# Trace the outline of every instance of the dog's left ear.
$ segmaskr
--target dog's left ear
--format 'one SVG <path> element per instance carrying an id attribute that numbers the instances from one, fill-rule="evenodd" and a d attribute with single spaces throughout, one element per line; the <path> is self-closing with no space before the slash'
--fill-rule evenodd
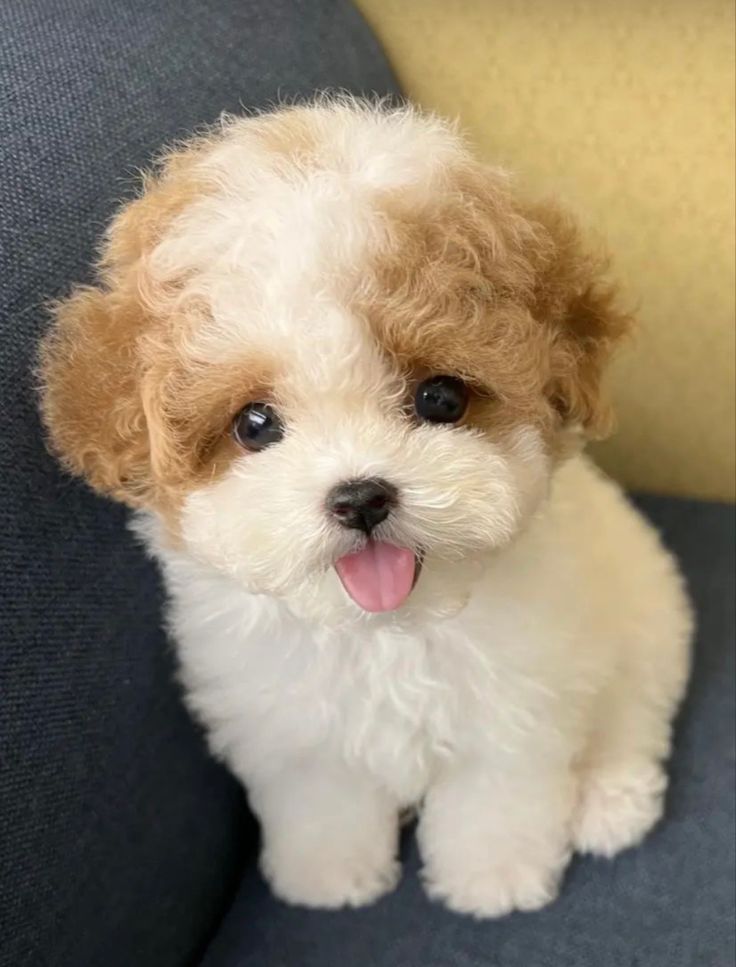
<path id="1" fill-rule="evenodd" d="M 546 388 L 548 399 L 560 417 L 562 428 L 579 428 L 588 438 L 602 438 L 611 428 L 611 410 L 604 397 L 601 384 L 604 370 L 616 346 L 632 329 L 633 319 L 617 305 L 616 290 L 606 276 L 608 261 L 585 246 L 574 220 L 553 205 L 538 205 L 526 213 L 538 229 L 540 244 L 536 267 L 536 281 L 532 312 L 539 322 L 548 328 L 550 343 L 550 370 Z"/>

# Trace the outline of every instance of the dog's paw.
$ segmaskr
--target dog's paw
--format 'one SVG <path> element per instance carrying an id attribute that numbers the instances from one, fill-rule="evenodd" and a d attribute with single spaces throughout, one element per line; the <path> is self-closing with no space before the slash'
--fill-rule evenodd
<path id="1" fill-rule="evenodd" d="M 605 768 L 592 769 L 583 777 L 580 800 L 573 826 L 573 842 L 577 851 L 611 858 L 622 850 L 638 844 L 662 816 L 667 779 L 663 769 L 653 761 Z"/>
<path id="2" fill-rule="evenodd" d="M 289 904 L 316 908 L 334 909 L 347 906 L 356 907 L 372 903 L 395 888 L 400 872 L 400 865 L 392 858 L 387 860 L 368 855 L 329 855 L 328 850 L 321 853 L 309 853 L 282 855 L 277 858 L 267 852 L 262 857 L 261 868 L 275 895 Z"/>
<path id="3" fill-rule="evenodd" d="M 423 876 L 426 892 L 432 899 L 440 901 L 455 912 L 486 918 L 498 918 L 515 911 L 532 911 L 540 909 L 554 900 L 558 893 L 565 862 L 548 867 L 530 862 L 519 862 L 514 864 L 502 863 L 484 868 L 468 868 L 458 864 L 457 868 L 443 868 L 441 872 L 425 866 Z"/>

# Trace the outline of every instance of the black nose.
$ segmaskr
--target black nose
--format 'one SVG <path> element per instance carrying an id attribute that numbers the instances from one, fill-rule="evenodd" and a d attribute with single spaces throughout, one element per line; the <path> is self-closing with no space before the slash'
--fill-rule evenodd
<path id="1" fill-rule="evenodd" d="M 347 528 L 363 530 L 368 535 L 375 527 L 387 518 L 392 508 L 397 502 L 398 492 L 394 486 L 379 477 L 345 482 L 337 485 L 328 494 L 326 504 L 329 511 L 341 525 Z"/>

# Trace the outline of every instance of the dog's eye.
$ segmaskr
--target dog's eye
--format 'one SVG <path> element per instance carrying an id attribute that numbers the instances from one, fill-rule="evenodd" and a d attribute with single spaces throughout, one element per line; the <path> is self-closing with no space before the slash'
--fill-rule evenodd
<path id="1" fill-rule="evenodd" d="M 446 375 L 437 375 L 423 381 L 418 385 L 415 396 L 415 407 L 417 415 L 421 420 L 432 423 L 449 424 L 458 422 L 463 416 L 467 408 L 469 396 L 468 387 L 458 378 Z"/>
<path id="2" fill-rule="evenodd" d="M 272 406 L 263 402 L 254 402 L 245 406 L 235 418 L 233 425 L 233 435 L 236 441 L 244 448 L 253 451 L 259 451 L 281 440 L 284 433 L 284 427 L 278 415 Z"/>

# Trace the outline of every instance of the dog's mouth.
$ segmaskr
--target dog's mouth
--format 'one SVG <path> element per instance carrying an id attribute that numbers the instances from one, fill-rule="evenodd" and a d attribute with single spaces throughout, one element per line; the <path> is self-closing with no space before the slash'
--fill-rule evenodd
<path id="1" fill-rule="evenodd" d="M 422 557 L 410 549 L 385 542 L 369 540 L 360 550 L 342 556 L 335 563 L 335 568 L 345 590 L 355 603 L 367 612 L 378 613 L 396 610 L 407 600 L 417 581 L 422 568 Z"/>

